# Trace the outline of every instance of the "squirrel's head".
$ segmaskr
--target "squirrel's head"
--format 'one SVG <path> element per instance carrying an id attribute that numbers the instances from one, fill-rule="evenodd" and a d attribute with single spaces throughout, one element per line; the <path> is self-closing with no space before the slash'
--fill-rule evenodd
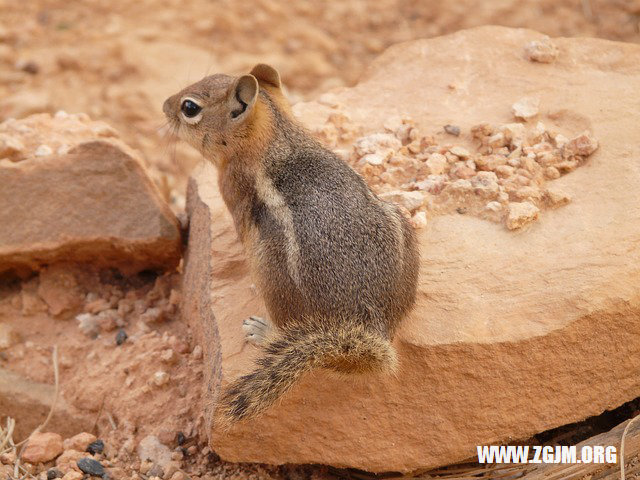
<path id="1" fill-rule="evenodd" d="M 284 100 L 279 73 L 272 67 L 264 64 L 257 64 L 248 74 L 237 77 L 220 74 L 209 76 L 173 95 L 164 102 L 163 111 L 179 137 L 197 149 L 207 158 L 217 163 L 220 156 L 224 156 L 247 149 L 247 144 L 261 143 L 266 141 L 270 131 L 269 107 L 260 95 L 261 89 L 279 103 Z"/>

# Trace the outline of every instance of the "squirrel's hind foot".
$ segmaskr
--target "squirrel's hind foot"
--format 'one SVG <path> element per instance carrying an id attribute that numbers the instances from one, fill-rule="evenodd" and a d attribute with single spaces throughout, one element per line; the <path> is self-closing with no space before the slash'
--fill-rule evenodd
<path id="1" fill-rule="evenodd" d="M 269 335 L 271 329 L 271 325 L 268 319 L 256 316 L 251 316 L 243 321 L 243 328 L 247 342 L 259 345 L 264 343 Z"/>

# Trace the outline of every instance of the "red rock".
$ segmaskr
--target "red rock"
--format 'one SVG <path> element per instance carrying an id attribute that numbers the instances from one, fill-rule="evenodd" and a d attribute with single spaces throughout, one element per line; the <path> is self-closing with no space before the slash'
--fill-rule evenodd
<path id="1" fill-rule="evenodd" d="M 83 295 L 79 287 L 73 272 L 61 265 L 55 265 L 44 268 L 40 273 L 38 291 L 39 296 L 45 301 L 49 308 L 49 312 L 53 315 L 59 315 L 64 312 L 79 307 L 83 301 Z"/>
<path id="2" fill-rule="evenodd" d="M 97 440 L 96 436 L 90 433 L 86 432 L 81 432 L 68 439 L 64 440 L 63 444 L 64 450 L 76 450 L 82 452 L 84 452 L 89 444 Z"/>
<path id="3" fill-rule="evenodd" d="M 101 266 L 117 267 L 126 272 L 148 269 L 173 269 L 180 260 L 180 237 L 177 220 L 146 173 L 141 161 L 132 151 L 116 139 L 104 139 L 90 132 L 94 125 L 87 122 L 88 136 L 94 140 L 76 144 L 72 143 L 68 153 L 35 158 L 32 149 L 29 157 L 15 163 L 0 164 L 0 243 L 0 271 L 11 269 L 38 269 L 43 265 L 62 260 L 69 262 L 89 262 Z M 39 119 L 38 126 L 60 142 L 66 137 L 56 129 L 58 120 L 45 116 Z"/>
<path id="4" fill-rule="evenodd" d="M 81 472 L 77 465 L 77 460 L 86 456 L 86 452 L 70 449 L 66 449 L 56 460 L 56 466 L 63 471 L 68 470 L 77 472 Z"/>
<path id="5" fill-rule="evenodd" d="M 21 456 L 22 460 L 32 464 L 43 463 L 53 460 L 63 452 L 62 438 L 59 434 L 50 432 L 44 433 L 40 433 L 36 432 L 31 435 Z"/>

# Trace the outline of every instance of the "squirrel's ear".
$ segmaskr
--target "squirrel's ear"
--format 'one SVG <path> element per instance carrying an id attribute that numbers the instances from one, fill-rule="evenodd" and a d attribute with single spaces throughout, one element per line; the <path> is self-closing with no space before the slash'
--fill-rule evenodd
<path id="1" fill-rule="evenodd" d="M 232 118 L 236 119 L 244 116 L 251 111 L 255 103 L 259 89 L 258 82 L 253 75 L 243 75 L 234 82 L 230 90 L 229 95 L 230 113 Z"/>
<path id="2" fill-rule="evenodd" d="M 264 83 L 276 88 L 281 88 L 281 81 L 280 76 L 277 70 L 269 65 L 265 64 L 256 64 L 250 72 L 260 83 Z"/>

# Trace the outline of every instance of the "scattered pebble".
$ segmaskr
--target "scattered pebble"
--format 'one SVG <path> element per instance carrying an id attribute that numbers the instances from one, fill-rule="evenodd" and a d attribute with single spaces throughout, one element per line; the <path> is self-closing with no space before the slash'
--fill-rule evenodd
<path id="1" fill-rule="evenodd" d="M 453 146 L 449 151 L 454 155 L 455 155 L 460 158 L 464 159 L 469 158 L 470 154 L 470 152 L 466 149 L 462 147 L 458 146 Z"/>
<path id="2" fill-rule="evenodd" d="M 164 473 L 163 478 L 164 480 L 168 480 L 172 478 L 174 474 L 180 470 L 180 465 L 179 461 L 173 460 L 169 461 L 171 462 L 167 462 L 164 466 Z"/>
<path id="3" fill-rule="evenodd" d="M 137 446 L 137 452 L 141 462 L 149 461 L 152 465 L 154 463 L 163 466 L 171 461 L 171 450 L 159 440 L 157 436 L 153 435 L 149 435 L 142 439 Z"/>
<path id="4" fill-rule="evenodd" d="M 177 357 L 173 349 L 169 348 L 161 352 L 160 357 L 163 362 L 170 364 L 175 363 L 177 359 Z"/>
<path id="5" fill-rule="evenodd" d="M 62 478 L 62 480 L 82 480 L 84 475 L 80 472 L 73 470 L 69 470 Z"/>
<path id="6" fill-rule="evenodd" d="M 394 151 L 399 150 L 403 143 L 391 133 L 376 133 L 374 134 L 359 138 L 354 144 L 355 152 L 361 157 L 368 154 L 377 153 L 385 157 L 390 156 Z"/>
<path id="7" fill-rule="evenodd" d="M 404 207 L 409 211 L 412 212 L 421 207 L 424 201 L 424 196 L 421 192 L 415 191 L 393 191 L 381 194 L 378 196 L 383 200 L 398 204 Z"/>
<path id="8" fill-rule="evenodd" d="M 496 201 L 492 201 L 487 203 L 485 208 L 488 210 L 495 212 L 499 212 L 502 208 L 502 204 Z"/>
<path id="9" fill-rule="evenodd" d="M 97 316 L 89 313 L 84 313 L 78 315 L 75 317 L 79 324 L 80 330 L 87 336 L 94 339 L 100 334 L 100 327 Z"/>
<path id="10" fill-rule="evenodd" d="M 90 433 L 86 432 L 82 432 L 71 437 L 63 441 L 63 446 L 65 450 L 71 450 L 84 451 L 92 442 L 96 441 L 96 436 Z"/>
<path id="11" fill-rule="evenodd" d="M 128 336 L 125 330 L 123 329 L 119 329 L 115 337 L 116 343 L 119 347 L 121 345 L 127 340 Z"/>
<path id="12" fill-rule="evenodd" d="M 510 202 L 506 226 L 511 230 L 518 229 L 529 223 L 530 223 L 537 219 L 539 215 L 539 209 L 535 205 L 528 201 L 524 202 Z"/>
<path id="13" fill-rule="evenodd" d="M 165 385 L 169 382 L 170 378 L 170 376 L 167 372 L 163 371 L 158 371 L 154 373 L 153 379 L 153 383 L 157 386 L 161 386 Z"/>
<path id="14" fill-rule="evenodd" d="M 545 38 L 527 43 L 524 48 L 526 57 L 531 61 L 543 63 L 551 63 L 555 61 L 559 53 L 557 46 L 553 43 L 549 37 L 545 37 Z"/>
<path id="15" fill-rule="evenodd" d="M 37 432 L 30 436 L 26 446 L 23 451 L 21 456 L 22 460 L 32 464 L 43 463 L 50 461 L 60 455 L 63 451 L 62 437 L 58 434 L 50 432 L 43 433 Z"/>
<path id="16" fill-rule="evenodd" d="M 566 158 L 577 155 L 584 156 L 591 155 L 599 146 L 598 142 L 589 132 L 585 132 L 567 142 L 563 147 L 563 156 Z"/>
<path id="17" fill-rule="evenodd" d="M 35 151 L 35 156 L 40 157 L 53 155 L 53 151 L 51 147 L 45 144 L 43 144 L 38 147 Z"/>
<path id="18" fill-rule="evenodd" d="M 103 440 L 99 439 L 97 439 L 89 444 L 86 448 L 86 452 L 93 454 L 99 454 L 103 453 L 104 449 L 104 444 Z"/>
<path id="19" fill-rule="evenodd" d="M 56 467 L 60 469 L 62 472 L 66 472 L 69 469 L 75 467 L 78 460 L 84 456 L 83 452 L 71 449 L 67 449 L 56 460 Z"/>
<path id="20" fill-rule="evenodd" d="M 171 475 L 170 480 L 188 480 L 189 477 L 183 471 L 179 470 L 175 472 L 174 472 L 172 476 Z"/>
<path id="21" fill-rule="evenodd" d="M 59 470 L 55 468 L 51 468 L 46 471 L 47 480 L 53 480 L 57 478 L 61 478 L 63 477 L 63 473 Z"/>
<path id="22" fill-rule="evenodd" d="M 85 457 L 78 460 L 77 463 L 78 468 L 84 473 L 93 476 L 102 477 L 105 473 L 104 468 L 101 463 L 92 458 Z"/>
<path id="23" fill-rule="evenodd" d="M 461 209 L 468 215 L 473 215 L 494 222 L 503 222 L 514 228 L 538 217 L 540 210 L 566 204 L 567 200 L 547 193 L 548 182 L 579 168 L 598 147 L 598 140 L 589 131 L 573 137 L 551 130 L 541 121 L 531 124 L 516 122 L 495 126 L 485 123 L 473 126 L 469 131 L 477 149 L 471 149 L 456 145 L 439 145 L 432 136 L 421 135 L 409 118 L 391 117 L 384 124 L 385 132 L 366 135 L 355 141 L 348 160 L 365 179 L 380 198 L 398 204 L 403 214 L 415 228 L 423 228 L 430 214 L 452 213 Z M 523 119 L 532 119 L 539 114 L 539 98 L 526 97 L 513 104 L 514 114 Z M 536 214 L 524 212 L 527 207 L 516 206 L 510 209 L 510 203 L 531 205 L 538 210 Z"/>
<path id="24" fill-rule="evenodd" d="M 370 153 L 372 154 L 367 154 L 362 157 L 360 161 L 368 163 L 370 165 L 381 165 L 384 163 L 385 159 L 383 156 L 377 153 Z"/>
<path id="25" fill-rule="evenodd" d="M 7 158 L 12 159 L 22 153 L 25 148 L 24 144 L 16 137 L 5 134 L 0 134 L 0 158 Z"/>
<path id="26" fill-rule="evenodd" d="M 530 97 L 523 97 L 512 105 L 512 112 L 515 117 L 520 118 L 524 120 L 528 120 L 538 115 L 539 111 L 539 107 L 540 101 L 538 98 Z"/>
<path id="27" fill-rule="evenodd" d="M 16 452 L 15 454 L 12 450 L 1 453 L 0 454 L 0 464 L 8 465 L 12 465 L 15 463 L 16 459 Z"/>
<path id="28" fill-rule="evenodd" d="M 544 197 L 547 204 L 550 208 L 556 208 L 568 204 L 571 200 L 571 196 L 565 192 L 557 188 L 552 187 L 547 189 L 544 193 Z"/>
<path id="29" fill-rule="evenodd" d="M 449 125 L 449 124 L 444 126 L 444 128 L 445 132 L 456 137 L 460 135 L 461 131 L 460 132 L 460 127 L 453 125 Z"/>
<path id="30" fill-rule="evenodd" d="M 445 156 L 439 153 L 432 153 L 426 161 L 426 165 L 429 167 L 430 173 L 436 175 L 440 175 L 444 173 L 448 165 L 447 160 Z"/>
<path id="31" fill-rule="evenodd" d="M 194 360 L 201 360 L 203 356 L 203 350 L 201 346 L 200 345 L 196 345 L 193 349 L 191 356 Z"/>

